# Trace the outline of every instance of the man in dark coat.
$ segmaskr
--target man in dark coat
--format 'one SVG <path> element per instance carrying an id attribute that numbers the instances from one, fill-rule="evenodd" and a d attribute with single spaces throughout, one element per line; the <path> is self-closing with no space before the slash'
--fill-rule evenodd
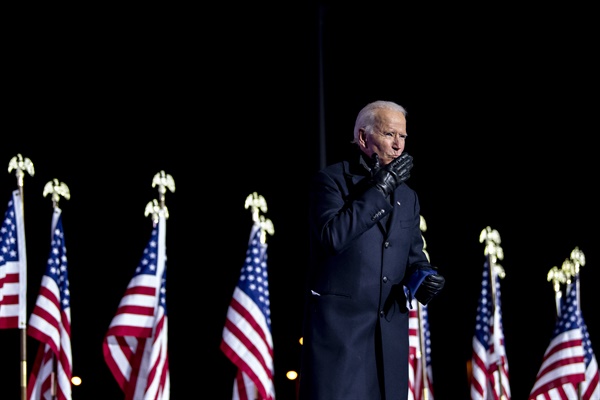
<path id="1" fill-rule="evenodd" d="M 410 176 L 412 157 L 404 152 L 406 136 L 406 110 L 398 104 L 387 101 L 376 101 L 365 106 L 358 114 L 354 130 L 354 140 L 359 150 L 355 158 L 325 167 L 315 175 L 310 192 L 310 267 L 308 272 L 299 391 L 299 400 L 405 400 L 408 395 L 408 307 L 413 296 L 423 304 L 427 304 L 443 288 L 445 280 L 428 261 L 420 228 L 420 207 L 417 194 L 405 182 Z"/>

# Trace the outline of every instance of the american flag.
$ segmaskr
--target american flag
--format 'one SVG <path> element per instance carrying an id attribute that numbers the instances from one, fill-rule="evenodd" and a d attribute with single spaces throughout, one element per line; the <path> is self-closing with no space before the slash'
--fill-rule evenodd
<path id="1" fill-rule="evenodd" d="M 164 210 L 160 210 L 158 218 L 158 222 L 154 224 L 149 242 L 143 252 L 143 256 L 121 300 L 116 313 L 111 322 L 103 343 L 104 358 L 111 372 L 125 395 L 123 400 L 170 400 L 170 378 L 168 358 L 168 321 L 166 309 L 166 219 Z"/>
<path id="2" fill-rule="evenodd" d="M 26 250 L 22 202 L 19 190 L 14 190 L 0 228 L 0 329 L 9 329 L 13 328 L 26 329 L 26 295 L 27 287 Z"/>
<path id="3" fill-rule="evenodd" d="M 477 309 L 475 332 L 472 342 L 472 357 L 471 362 L 472 372 L 470 390 L 472 400 L 511 399 L 508 362 L 505 349 L 504 336 L 502 322 L 500 285 L 496 270 L 492 267 L 493 279 L 495 286 L 495 304 L 493 293 L 491 289 L 490 268 L 489 256 L 485 257 L 480 296 Z"/>
<path id="4" fill-rule="evenodd" d="M 408 400 L 434 400 L 431 358 L 431 345 L 427 306 L 419 303 L 413 298 L 411 308 L 409 311 L 409 391 Z M 426 379 L 422 379 L 425 375 Z"/>
<path id="5" fill-rule="evenodd" d="M 591 345 L 591 341 L 589 335 L 586 325 L 581 314 L 580 313 L 581 322 L 580 320 L 582 330 L 585 368 L 585 381 L 581 383 L 581 391 L 582 395 L 581 400 L 593 400 L 600 399 L 600 375 L 598 369 L 598 365 Z"/>
<path id="6" fill-rule="evenodd" d="M 579 314 L 582 333 L 582 343 L 584 352 L 585 374 L 585 381 L 580 383 L 580 387 L 575 389 L 580 391 L 580 400 L 595 400 L 600 399 L 600 389 L 599 382 L 600 376 L 598 370 L 598 365 L 592 348 L 588 330 L 583 318 L 579 301 L 578 302 Z M 580 282 L 578 273 L 575 278 L 575 283 L 578 294 L 579 292 Z"/>
<path id="7" fill-rule="evenodd" d="M 27 332 L 30 337 L 37 339 L 40 343 L 27 387 L 27 396 L 29 400 L 51 399 L 68 400 L 72 398 L 71 384 L 72 372 L 71 325 L 70 293 L 67 266 L 67 261 L 62 219 L 61 208 L 55 207 L 53 212 L 51 246 L 45 274 L 42 278 L 41 287 L 29 323 Z"/>
<path id="8" fill-rule="evenodd" d="M 273 377 L 274 370 L 273 363 L 273 345 L 271 333 L 270 307 L 267 265 L 267 244 L 261 242 L 261 229 L 258 223 L 254 223 L 251 231 L 249 245 L 239 279 L 229 306 L 223 331 L 220 348 L 238 369 L 237 374 L 234 380 L 233 400 L 275 400 L 275 391 Z"/>
<path id="9" fill-rule="evenodd" d="M 581 324 L 582 320 L 579 312 L 576 285 L 568 285 L 567 290 L 567 296 L 561 307 L 560 314 L 557 320 L 550 344 L 546 350 L 533 387 L 529 396 L 529 400 L 545 400 L 549 398 L 566 400 L 578 398 L 577 389 L 579 383 L 585 381 L 585 366 L 583 344 L 583 336 Z"/>

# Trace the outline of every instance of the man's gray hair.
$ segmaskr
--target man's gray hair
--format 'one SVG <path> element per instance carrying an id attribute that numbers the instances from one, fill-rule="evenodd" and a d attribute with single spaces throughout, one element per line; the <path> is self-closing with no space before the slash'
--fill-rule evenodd
<path id="1" fill-rule="evenodd" d="M 376 121 L 377 111 L 381 109 L 387 109 L 402 112 L 406 117 L 407 113 L 405 108 L 394 102 L 379 100 L 370 103 L 361 109 L 357 116 L 354 128 L 354 135 L 352 143 L 358 144 L 359 136 L 359 130 L 364 129 L 368 135 L 372 133 L 374 125 Z"/>

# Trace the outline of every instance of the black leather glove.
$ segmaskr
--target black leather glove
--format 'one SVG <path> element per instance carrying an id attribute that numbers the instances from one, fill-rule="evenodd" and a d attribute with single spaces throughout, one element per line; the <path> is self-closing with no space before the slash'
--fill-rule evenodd
<path id="1" fill-rule="evenodd" d="M 411 303 L 414 298 L 421 304 L 426 305 L 443 289 L 445 281 L 444 277 L 438 273 L 437 267 L 433 266 L 427 261 L 422 261 L 411 264 L 408 268 L 403 284 L 408 290 L 408 299 Z"/>
<path id="2" fill-rule="evenodd" d="M 437 273 L 427 275 L 423 281 L 419 286 L 415 294 L 415 297 L 421 304 L 426 305 L 443 289 L 445 282 L 445 278 L 441 275 Z M 438 268 L 433 267 L 428 267 L 436 270 Z"/>
<path id="3" fill-rule="evenodd" d="M 386 165 L 381 168 L 378 168 L 379 164 L 378 157 L 375 152 L 372 157 L 374 162 L 374 174 L 371 179 L 371 184 L 375 186 L 386 198 L 403 182 L 407 180 L 410 176 L 410 171 L 413 166 L 413 158 L 409 154 L 404 153 Z"/>
<path id="4" fill-rule="evenodd" d="M 417 289 L 417 291 L 414 295 L 417 300 L 423 305 L 427 305 L 433 298 L 439 294 L 444 287 L 444 283 L 446 283 L 446 279 L 438 273 L 438 269 L 427 262 L 420 262 L 411 265 L 408 269 L 408 272 L 411 276 L 419 271 L 429 274 L 423 280 Z"/>

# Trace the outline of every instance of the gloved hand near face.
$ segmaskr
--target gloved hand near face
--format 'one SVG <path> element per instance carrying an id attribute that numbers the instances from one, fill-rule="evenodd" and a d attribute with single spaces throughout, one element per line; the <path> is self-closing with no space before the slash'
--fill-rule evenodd
<path id="1" fill-rule="evenodd" d="M 371 179 L 371 183 L 387 198 L 398 186 L 410 177 L 410 171 L 413 166 L 413 157 L 406 153 L 403 153 L 388 164 L 380 168 L 377 154 L 375 152 L 372 157 L 375 167 L 373 168 L 375 172 Z"/>

